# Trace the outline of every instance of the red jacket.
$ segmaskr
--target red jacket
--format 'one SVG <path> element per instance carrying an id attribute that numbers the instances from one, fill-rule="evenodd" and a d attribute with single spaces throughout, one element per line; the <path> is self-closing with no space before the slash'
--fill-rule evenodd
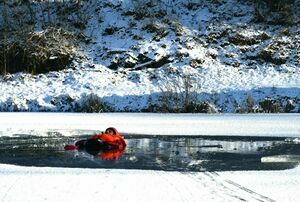
<path id="1" fill-rule="evenodd" d="M 101 134 L 97 134 L 93 135 L 87 139 L 99 139 L 103 141 L 112 146 L 114 146 L 119 149 L 122 149 L 126 147 L 126 143 L 124 139 L 118 132 L 116 129 L 111 127 L 112 128 L 105 129 L 107 130 L 110 129 L 114 131 L 114 134 L 107 134 L 105 133 Z"/>

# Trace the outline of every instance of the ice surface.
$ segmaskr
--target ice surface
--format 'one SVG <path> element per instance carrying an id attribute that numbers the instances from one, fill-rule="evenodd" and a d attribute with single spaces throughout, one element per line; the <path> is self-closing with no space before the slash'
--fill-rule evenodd
<path id="1" fill-rule="evenodd" d="M 165 176 L 156 172 L 148 171 L 105 170 L 75 169 L 32 168 L 28 168 L 5 165 L 1 165 L 1 169 L 0 174 L 2 179 L 0 187 L 1 187 L 0 198 L 5 201 L 19 201 L 25 198 L 34 201 L 48 200 L 53 201 L 98 201 L 101 199 L 101 201 L 144 201 L 145 199 L 149 201 L 158 201 L 167 197 L 164 191 L 167 191 L 170 186 L 159 186 L 164 189 L 158 189 L 156 184 L 157 184 L 161 181 L 160 177 Z M 176 195 L 169 198 L 176 200 Z"/>
<path id="2" fill-rule="evenodd" d="M 255 192 L 264 193 L 264 195 L 270 197 L 276 201 L 282 201 L 293 202 L 299 201 L 300 193 L 299 195 L 300 181 L 300 168 L 299 166 L 296 168 L 291 170 L 283 171 L 261 171 L 257 172 L 253 171 L 231 172 L 225 172 L 221 174 L 224 178 L 239 184 L 240 186 L 244 186 L 251 190 Z"/>
<path id="3" fill-rule="evenodd" d="M 28 167 L 0 164 L 0 198 L 4 201 L 42 201 L 46 200 L 52 201 L 142 201 L 223 201 L 298 201 L 300 195 L 299 191 L 300 185 L 300 171 L 299 167 L 290 170 L 274 171 L 249 171 L 227 172 L 173 172 L 146 170 L 92 169 L 37 167 Z M 54 130 L 67 131 L 62 135 L 71 135 L 70 131 L 77 129 L 102 130 L 109 126 L 115 126 L 122 132 L 130 133 L 172 135 L 247 135 L 282 136 L 299 138 L 299 114 L 262 115 L 230 115 L 226 114 L 212 115 L 186 114 L 97 114 L 30 113 L 0 113 L 0 127 L 1 135 L 12 136 L 19 131 L 26 131 L 42 135 L 38 130 L 45 131 Z"/>
<path id="4" fill-rule="evenodd" d="M 16 133 L 27 132 L 33 133 L 36 131 L 45 132 L 49 130 L 60 131 L 64 136 L 73 135 L 72 130 L 93 130 L 102 131 L 111 126 L 116 127 L 121 133 L 136 134 L 159 135 L 190 135 L 243 136 L 275 136 L 300 138 L 300 114 L 253 114 L 249 115 L 227 114 L 208 115 L 198 114 L 170 114 L 124 113 L 110 113 L 90 114 L 68 113 L 0 113 L 0 135 L 6 135 L 10 136 Z"/>
<path id="5" fill-rule="evenodd" d="M 162 171 L 128 170 L 94 169 L 82 169 L 22 167 L 2 164 L 0 166 L 0 198 L 4 201 L 23 201 L 27 199 L 31 201 L 100 201 L 200 201 L 263 201 L 272 201 L 271 199 L 282 201 L 297 201 L 300 195 L 298 191 L 300 187 L 299 182 L 299 168 L 283 172 L 245 172 L 223 173 L 212 173 L 206 172 L 198 173 L 166 172 Z"/>

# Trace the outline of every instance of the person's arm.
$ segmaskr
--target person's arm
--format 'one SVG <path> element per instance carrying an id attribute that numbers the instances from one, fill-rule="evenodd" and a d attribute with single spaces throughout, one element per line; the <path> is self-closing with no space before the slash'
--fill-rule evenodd
<path id="1" fill-rule="evenodd" d="M 122 136 L 120 139 L 120 140 L 123 146 L 125 147 L 126 145 L 126 143 L 124 139 L 123 138 Z"/>
<path id="2" fill-rule="evenodd" d="M 97 139 L 103 134 L 96 134 L 91 136 L 87 139 Z"/>

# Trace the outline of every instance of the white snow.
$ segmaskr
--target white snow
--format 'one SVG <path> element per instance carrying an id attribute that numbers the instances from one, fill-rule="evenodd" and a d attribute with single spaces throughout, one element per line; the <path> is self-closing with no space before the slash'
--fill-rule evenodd
<path id="1" fill-rule="evenodd" d="M 141 28 L 154 21 L 150 18 L 135 21 L 132 16 L 125 16 L 123 12 L 135 9 L 140 5 L 132 5 L 143 1 L 117 0 L 110 1 L 94 1 L 93 5 L 82 6 L 87 15 L 87 24 L 83 34 L 91 38 L 92 42 L 81 47 L 80 54 L 86 55 L 86 59 L 76 59 L 72 69 L 35 75 L 18 73 L 0 76 L 0 111 L 70 111 L 74 103 L 82 103 L 89 94 L 96 94 L 116 111 L 138 111 L 148 107 L 150 97 L 155 101 L 162 86 L 177 75 L 190 74 L 201 88 L 197 89 L 199 101 L 208 101 L 215 104 L 222 112 L 234 112 L 238 106 L 245 106 L 247 97 L 252 96 L 256 105 L 266 97 L 277 98 L 287 97 L 297 107 L 293 110 L 299 113 L 300 87 L 299 54 L 297 50 L 289 50 L 288 47 L 299 41 L 298 26 L 291 26 L 289 30 L 292 34 L 283 37 L 283 27 L 253 23 L 254 8 L 246 2 L 234 0 L 223 1 L 221 6 L 204 0 L 196 10 L 188 9 L 187 3 L 199 2 L 181 0 L 163 1 L 163 7 L 158 3 L 151 12 L 166 7 L 167 14 L 165 19 L 156 19 L 161 28 L 165 28 L 170 33 L 159 41 L 153 40 L 154 34 Z M 144 170 L 91 169 L 36 167 L 28 167 L 0 164 L 0 197 L 1 201 L 121 201 L 258 201 L 300 201 L 300 166 L 290 170 L 274 171 L 201 172 L 172 172 Z M 218 114 L 214 115 L 186 114 L 145 114 L 107 113 L 95 114 L 58 113 L 0 113 L 0 136 L 15 136 L 24 134 L 39 135 L 47 135 L 47 131 L 57 131 L 66 136 L 77 135 L 79 130 L 101 131 L 110 126 L 116 127 L 121 133 L 153 135 L 205 135 L 286 137 L 295 142 L 299 142 L 300 134 L 300 114 L 244 115 Z M 116 55 L 109 57 L 107 53 L 118 50 L 128 51 L 131 58 L 136 58 L 141 52 L 151 59 L 155 59 L 168 54 L 174 61 L 159 68 L 137 71 L 131 71 L 122 67 L 115 71 L 107 68 Z M 289 57 L 285 64 L 280 65 L 243 58 L 250 56 L 257 56 L 261 50 L 277 41 L 287 43 L 286 47 L 276 53 L 277 58 L 282 52 Z M 237 33 L 247 38 L 256 37 L 263 32 L 273 37 L 257 44 L 242 47 L 228 42 L 228 37 Z M 299 162 L 299 156 L 263 157 L 262 161 Z M 36 31 L 42 33 L 43 10 L 36 8 Z M 120 30 L 111 35 L 103 35 L 104 29 L 112 25 Z M 183 36 L 177 37 L 173 30 L 176 24 L 181 30 Z M 199 64 L 192 68 L 190 62 L 194 59 L 199 60 Z M 77 17 L 73 14 L 69 14 L 69 20 Z M 135 41 L 134 35 L 142 38 Z M 50 16 L 54 21 L 58 17 Z M 52 15 L 56 15 L 54 7 Z"/>
<path id="2" fill-rule="evenodd" d="M 299 166 L 296 168 L 291 170 L 281 171 L 251 171 L 225 172 L 221 174 L 223 179 L 227 179 L 235 183 L 240 186 L 245 187 L 252 191 L 260 193 L 264 193 L 264 196 L 270 197 L 276 201 L 281 201 L 294 202 L 299 201 L 300 193 L 299 195 L 300 181 L 300 168 Z"/>
<path id="3" fill-rule="evenodd" d="M 45 135 L 47 131 L 51 130 L 56 131 L 60 131 L 64 135 L 75 135 L 71 131 L 80 130 L 92 130 L 101 131 L 110 126 L 116 127 L 121 133 L 136 134 L 161 135 L 214 135 L 247 136 L 275 136 L 300 138 L 300 114 L 242 114 L 215 114 L 211 115 L 195 114 L 164 114 L 142 113 L 109 113 L 91 114 L 69 113 L 18 113 L 0 113 L 0 135 L 10 136 L 14 134 L 27 133 L 29 132 L 41 135 Z"/>
<path id="4" fill-rule="evenodd" d="M 242 172 L 224 172 L 226 173 L 204 172 L 194 173 L 135 170 L 93 169 L 48 168 L 24 167 L 1 164 L 0 167 L 0 198 L 4 201 L 94 201 L 200 201 L 256 201 L 298 201 L 300 195 L 298 191 L 300 187 L 299 167 L 293 170 L 284 171 Z"/>
<path id="5" fill-rule="evenodd" d="M 261 162 L 267 163 L 272 162 L 286 163 L 287 162 L 296 163 L 300 163 L 300 156 L 298 155 L 276 155 L 274 156 L 269 156 L 263 157 L 261 158 Z"/>

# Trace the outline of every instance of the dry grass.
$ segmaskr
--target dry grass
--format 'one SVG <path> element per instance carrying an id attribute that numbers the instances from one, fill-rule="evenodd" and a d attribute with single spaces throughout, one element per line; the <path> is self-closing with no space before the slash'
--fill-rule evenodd
<path id="1" fill-rule="evenodd" d="M 5 37 L 0 41 L 0 69 L 3 74 L 9 73 L 13 73 L 21 71 L 35 74 L 44 72 L 60 70 L 66 68 L 71 61 L 74 54 L 74 39 L 76 39 L 72 33 L 67 32 L 60 28 L 49 27 L 45 30 L 41 32 L 10 32 L 11 36 L 9 38 Z"/>
<path id="2" fill-rule="evenodd" d="M 111 111 L 110 107 L 102 101 L 102 99 L 97 95 L 92 93 L 83 98 L 82 101 L 83 101 L 81 106 L 79 106 L 74 110 L 78 112 L 94 113 L 107 112 Z"/>

